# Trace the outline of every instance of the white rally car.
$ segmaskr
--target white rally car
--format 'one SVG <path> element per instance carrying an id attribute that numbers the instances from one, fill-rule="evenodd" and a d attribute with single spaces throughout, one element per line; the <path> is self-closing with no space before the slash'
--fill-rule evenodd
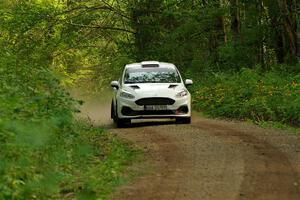
<path id="1" fill-rule="evenodd" d="M 178 123 L 191 123 L 191 96 L 185 85 L 193 84 L 192 80 L 187 79 L 184 83 L 181 76 L 174 64 L 154 61 L 145 61 L 140 63 L 135 63 L 126 65 L 122 76 L 119 81 L 112 81 L 111 85 L 114 89 L 114 94 L 111 106 L 111 117 L 119 128 L 125 125 L 131 123 L 131 119 L 152 118 L 175 118 Z"/>

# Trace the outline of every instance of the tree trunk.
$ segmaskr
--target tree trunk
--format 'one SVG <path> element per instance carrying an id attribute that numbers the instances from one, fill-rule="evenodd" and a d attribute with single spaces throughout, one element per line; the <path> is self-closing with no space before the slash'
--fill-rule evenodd
<path id="1" fill-rule="evenodd" d="M 232 38 L 234 42 L 237 42 L 239 38 L 240 34 L 241 25 L 240 24 L 240 16 L 239 5 L 239 0 L 230 0 L 230 4 L 231 20 L 231 26 Z"/>
<path id="2" fill-rule="evenodd" d="M 135 53 L 134 57 L 138 60 L 149 60 L 156 59 L 157 55 L 153 50 L 159 44 L 161 39 L 160 37 L 161 11 L 164 7 L 164 0 L 157 0 L 153 1 L 147 0 L 135 1 L 133 0 L 131 6 L 131 26 L 135 33 L 135 43 L 134 49 L 135 47 Z"/>
<path id="3" fill-rule="evenodd" d="M 286 62 L 291 63 L 297 63 L 298 49 L 297 26 L 297 5 L 296 0 L 278 0 L 278 4 L 282 14 L 282 19 L 281 23 L 283 32 L 284 47 L 285 53 L 285 58 Z"/>
<path id="4" fill-rule="evenodd" d="M 215 17 L 214 22 L 211 28 L 210 34 L 209 45 L 210 53 L 215 64 L 218 64 L 219 60 L 218 51 L 218 47 L 223 44 L 227 42 L 226 30 L 225 29 L 224 16 L 220 15 L 219 15 Z M 222 7 L 222 0 L 216 0 L 213 5 L 216 9 L 221 9 Z"/>

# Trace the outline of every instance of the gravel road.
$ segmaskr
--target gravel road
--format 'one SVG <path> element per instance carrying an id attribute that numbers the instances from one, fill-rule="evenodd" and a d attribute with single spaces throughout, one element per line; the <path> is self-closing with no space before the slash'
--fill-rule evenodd
<path id="1" fill-rule="evenodd" d="M 205 119 L 196 115 L 193 116 L 193 121 L 191 125 L 176 125 L 173 121 L 137 122 L 130 128 L 118 129 L 114 128 L 109 120 L 104 120 L 104 116 L 109 117 L 109 106 L 97 108 L 97 104 L 87 104 L 82 113 L 88 115 L 95 123 L 105 125 L 113 134 L 131 141 L 145 151 L 145 161 L 136 165 L 134 170 L 141 175 L 136 178 L 129 184 L 120 188 L 112 198 L 118 200 L 236 200 L 300 200 L 300 137 L 295 134 L 289 134 L 282 131 L 261 128 L 244 123 Z"/>

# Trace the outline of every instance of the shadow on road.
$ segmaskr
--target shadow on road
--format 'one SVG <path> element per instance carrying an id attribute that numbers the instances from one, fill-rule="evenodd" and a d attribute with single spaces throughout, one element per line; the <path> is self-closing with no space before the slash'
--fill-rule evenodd
<path id="1" fill-rule="evenodd" d="M 140 121 L 141 120 L 137 121 L 134 121 L 130 124 L 125 128 L 135 128 L 140 127 L 157 126 L 168 125 L 175 124 L 175 121 L 174 120 L 170 120 L 158 121 L 159 120 L 151 121 L 144 121 L 146 120 Z"/>
<path id="2" fill-rule="evenodd" d="M 168 125 L 172 125 L 176 124 L 175 120 L 163 121 L 135 121 L 135 120 L 128 124 L 124 127 L 119 129 L 130 129 L 135 128 L 148 127 L 161 126 Z M 92 120 L 89 119 L 88 121 L 92 123 L 95 126 L 107 129 L 111 129 L 118 128 L 117 126 L 112 120 L 106 119 L 106 122 L 104 123 L 97 123 L 96 121 Z M 83 119 L 87 119 L 85 118 L 80 118 Z M 103 120 L 104 122 L 104 119 Z"/>

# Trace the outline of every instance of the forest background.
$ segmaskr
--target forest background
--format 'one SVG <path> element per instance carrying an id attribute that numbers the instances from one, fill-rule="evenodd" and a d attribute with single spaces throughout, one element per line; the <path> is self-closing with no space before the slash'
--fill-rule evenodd
<path id="1" fill-rule="evenodd" d="M 123 181 L 120 175 L 123 169 L 134 156 L 136 152 L 100 128 L 94 128 L 84 123 L 77 123 L 73 116 L 83 102 L 73 99 L 67 91 L 75 87 L 91 93 L 106 93 L 110 81 L 118 78 L 125 64 L 147 60 L 156 60 L 174 63 L 186 78 L 193 78 L 195 84 L 191 87 L 194 109 L 212 117 L 234 118 L 241 120 L 250 120 L 256 123 L 282 127 L 288 126 L 299 127 L 300 115 L 299 10 L 299 3 L 295 0 L 129 0 L 0 0 L 0 172 L 0 199 L 58 199 L 107 197 L 114 187 Z M 93 173 L 100 167 L 103 173 Z M 80 156 L 83 160 L 76 160 Z M 87 165 L 80 165 L 83 161 Z"/>

